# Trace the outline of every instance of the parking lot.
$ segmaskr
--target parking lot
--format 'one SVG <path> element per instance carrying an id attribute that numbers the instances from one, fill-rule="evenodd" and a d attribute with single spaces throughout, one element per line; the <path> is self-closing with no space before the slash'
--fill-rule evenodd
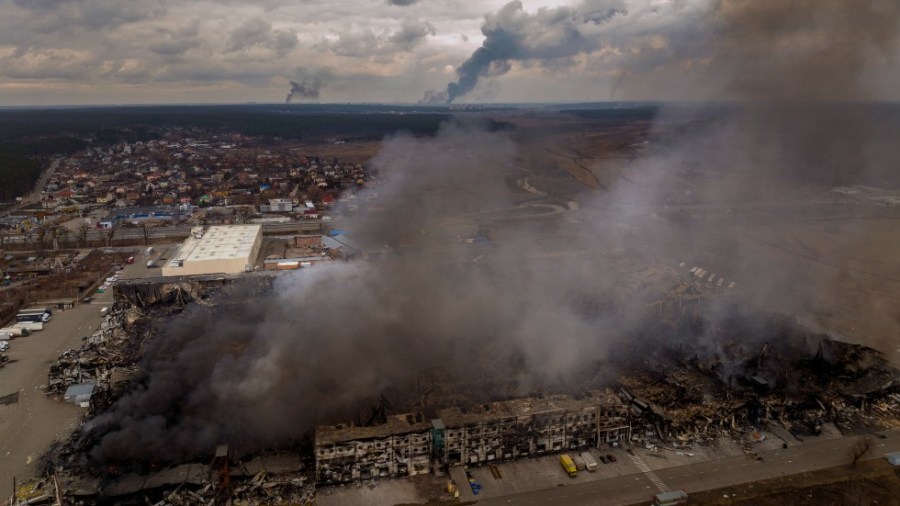
<path id="1" fill-rule="evenodd" d="M 88 304 L 80 304 L 69 310 L 53 310 L 52 319 L 44 325 L 44 329 L 27 336 L 13 339 L 6 353 L 10 360 L 0 371 L 0 497 L 7 497 L 11 490 L 13 476 L 21 480 L 38 472 L 37 461 L 54 440 L 67 437 L 78 424 L 85 410 L 56 397 L 47 397 L 43 391 L 49 367 L 63 351 L 81 346 L 82 338 L 91 334 L 100 326 L 102 308 L 111 306 L 113 299 L 112 288 L 101 294 L 96 294 Z M 121 279 L 126 279 L 159 275 L 159 269 L 147 269 L 143 254 L 135 255 L 135 262 L 117 273 Z"/>
<path id="2" fill-rule="evenodd" d="M 581 465 L 575 478 L 570 477 L 560 464 L 558 455 L 500 463 L 496 466 L 500 477 L 496 478 L 488 466 L 471 467 L 469 471 L 477 482 L 482 486 L 478 496 L 474 495 L 465 475 L 465 470 L 461 467 L 451 467 L 451 476 L 459 488 L 461 501 L 491 498 L 573 484 L 617 477 L 640 472 L 639 468 L 629 459 L 623 450 L 605 447 L 602 451 L 591 448 L 590 452 L 599 463 L 595 472 L 587 472 Z M 600 459 L 601 455 L 613 455 L 617 461 L 605 464 Z M 579 456 L 581 451 L 569 453 L 573 457 Z"/>

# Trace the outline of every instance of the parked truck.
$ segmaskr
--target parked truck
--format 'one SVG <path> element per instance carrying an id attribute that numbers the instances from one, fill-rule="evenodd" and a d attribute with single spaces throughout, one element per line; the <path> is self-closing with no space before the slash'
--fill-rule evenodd
<path id="1" fill-rule="evenodd" d="M 562 454 L 559 458 L 560 463 L 566 472 L 571 478 L 575 478 L 577 475 L 577 468 L 572 458 L 567 454 Z"/>
<path id="2" fill-rule="evenodd" d="M 593 456 L 590 452 L 581 452 L 581 459 L 584 461 L 585 469 L 590 472 L 595 472 L 598 466 L 597 460 Z"/>
<path id="3" fill-rule="evenodd" d="M 28 329 L 19 327 L 8 327 L 6 328 L 0 329 L 0 333 L 6 333 L 10 334 L 15 337 L 21 337 L 30 335 L 31 332 Z"/>
<path id="4" fill-rule="evenodd" d="M 35 322 L 25 321 L 23 322 L 18 322 L 12 325 L 12 327 L 21 328 L 25 328 L 32 332 L 37 331 L 43 330 L 43 322 Z"/>

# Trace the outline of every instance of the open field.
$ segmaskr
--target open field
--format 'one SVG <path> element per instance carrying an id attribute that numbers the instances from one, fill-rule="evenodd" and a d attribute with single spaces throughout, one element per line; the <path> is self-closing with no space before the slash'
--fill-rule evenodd
<path id="1" fill-rule="evenodd" d="M 797 506 L 866 504 L 893 505 L 900 504 L 900 470 L 893 468 L 883 459 L 861 462 L 856 468 L 842 466 L 762 481 L 749 484 L 691 494 L 691 502 L 695 504 L 730 506 L 779 506 L 788 504 Z"/>

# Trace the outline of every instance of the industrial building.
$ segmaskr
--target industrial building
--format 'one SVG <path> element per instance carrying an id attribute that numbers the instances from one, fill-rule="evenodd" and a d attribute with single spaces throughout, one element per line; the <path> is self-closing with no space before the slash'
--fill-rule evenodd
<path id="1" fill-rule="evenodd" d="M 172 223 L 178 222 L 181 218 L 180 212 L 178 208 L 163 206 L 157 206 L 155 207 L 141 207 L 117 209 L 98 221 L 97 228 L 106 229 L 110 229 L 124 222 L 136 224 L 151 221 L 164 221 Z"/>
<path id="2" fill-rule="evenodd" d="M 162 276 L 177 276 L 222 273 L 230 274 L 243 272 L 253 268 L 262 243 L 262 225 L 234 225 L 212 226 L 204 231 L 198 227 L 185 241 L 178 251 L 162 268 Z"/>
<path id="3" fill-rule="evenodd" d="M 588 448 L 597 448 L 602 443 L 628 440 L 631 436 L 628 407 L 610 392 L 595 392 L 578 400 L 564 395 L 541 399 L 529 398 L 483 404 L 465 412 L 458 408 L 441 409 L 438 417 L 427 422 L 412 414 L 396 415 L 383 424 L 370 427 L 338 425 L 317 427 L 315 446 L 317 481 L 322 484 L 344 483 L 375 478 L 408 476 L 430 472 L 433 467 L 479 464 Z"/>

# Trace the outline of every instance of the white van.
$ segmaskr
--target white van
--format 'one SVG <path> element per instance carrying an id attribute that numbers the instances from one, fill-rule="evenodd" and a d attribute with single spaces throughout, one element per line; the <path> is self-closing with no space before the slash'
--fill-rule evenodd
<path id="1" fill-rule="evenodd" d="M 596 460 L 593 455 L 588 452 L 583 452 L 580 456 L 584 463 L 585 469 L 591 472 L 597 471 L 598 464 Z"/>

